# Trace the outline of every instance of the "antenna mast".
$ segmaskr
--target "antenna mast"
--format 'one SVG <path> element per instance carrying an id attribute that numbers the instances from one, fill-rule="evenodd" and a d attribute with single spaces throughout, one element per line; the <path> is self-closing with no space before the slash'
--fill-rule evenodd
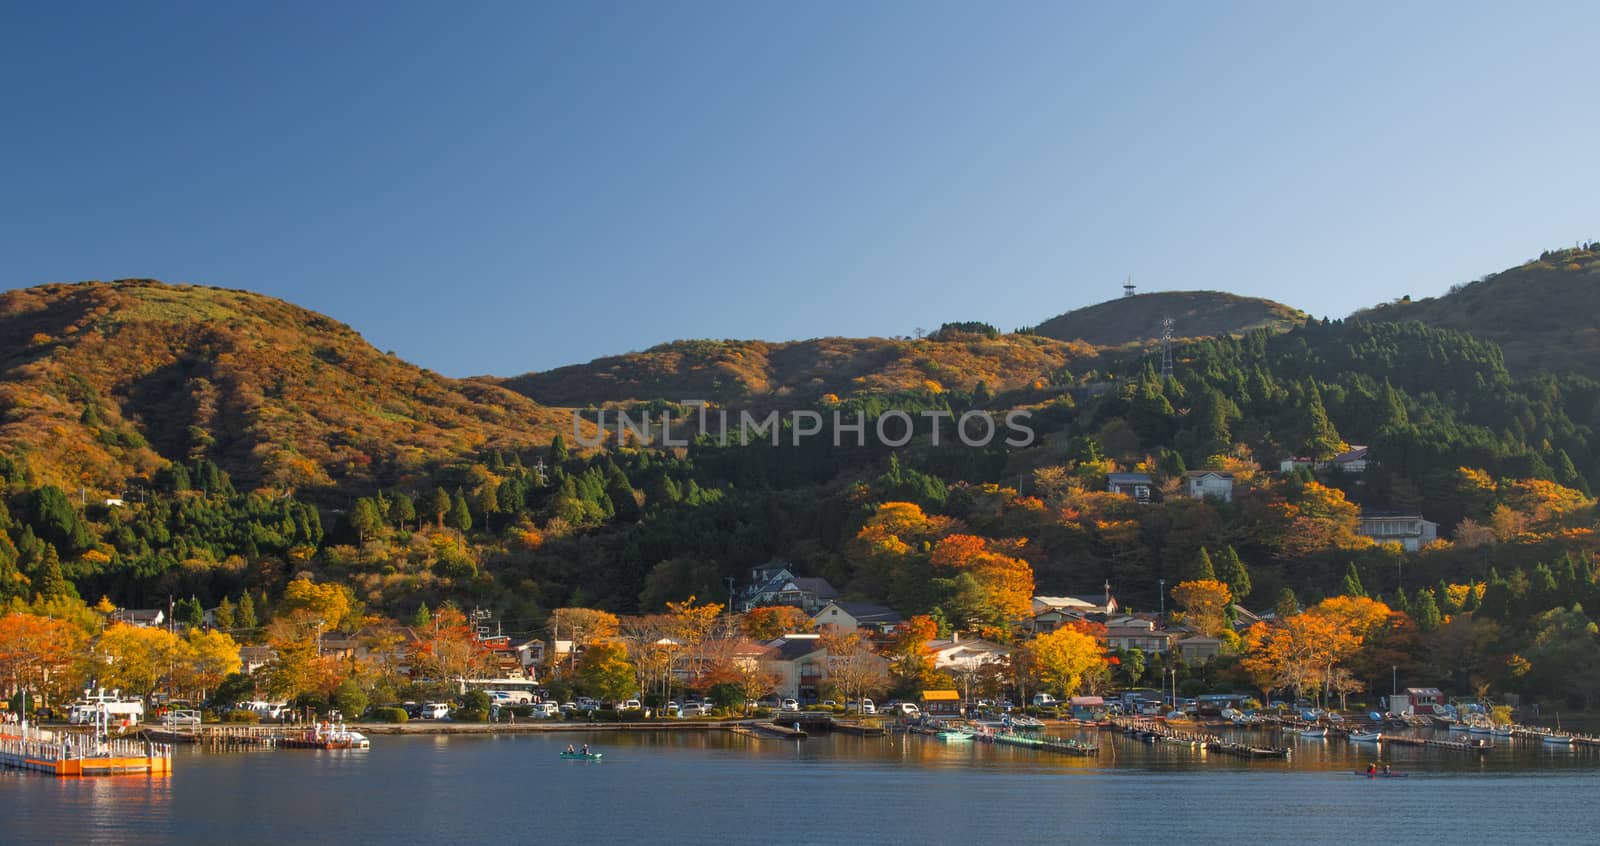
<path id="1" fill-rule="evenodd" d="M 1136 285 L 1131 282 L 1131 276 L 1130 274 L 1123 285 L 1124 297 L 1135 297 Z"/>
<path id="2" fill-rule="evenodd" d="M 1162 321 L 1162 335 L 1161 339 L 1162 351 L 1161 376 L 1163 381 L 1173 376 L 1173 367 L 1171 349 L 1175 320 L 1169 316 L 1163 316 Z"/>

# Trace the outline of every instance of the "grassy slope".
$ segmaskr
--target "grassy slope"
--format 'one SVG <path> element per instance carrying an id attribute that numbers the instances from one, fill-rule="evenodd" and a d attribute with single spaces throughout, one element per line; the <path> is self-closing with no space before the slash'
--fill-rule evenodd
<path id="1" fill-rule="evenodd" d="M 1213 291 L 1152 292 L 1116 299 L 1066 313 L 1045 321 L 1031 331 L 1037 334 L 1062 340 L 1079 340 L 1098 346 L 1113 347 L 1161 338 L 1163 317 L 1174 318 L 1175 337 L 1195 338 L 1242 333 L 1257 328 L 1286 329 L 1307 319 L 1305 313 L 1273 301 Z"/>

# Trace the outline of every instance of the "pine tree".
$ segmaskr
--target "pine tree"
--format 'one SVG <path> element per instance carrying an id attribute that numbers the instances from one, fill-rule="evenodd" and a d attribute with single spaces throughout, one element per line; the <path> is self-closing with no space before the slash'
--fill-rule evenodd
<path id="1" fill-rule="evenodd" d="M 214 618 L 217 628 L 223 631 L 232 630 L 236 624 L 234 606 L 227 596 L 223 596 L 214 612 Z"/>
<path id="2" fill-rule="evenodd" d="M 411 497 L 404 493 L 397 493 L 390 503 L 388 515 L 389 520 L 399 529 L 403 531 L 408 523 L 416 519 L 415 505 Z"/>
<path id="3" fill-rule="evenodd" d="M 452 506 L 451 496 L 441 487 L 437 487 L 429 496 L 427 504 L 427 513 L 435 517 L 437 528 L 444 528 L 446 515 L 450 513 Z"/>
<path id="4" fill-rule="evenodd" d="M 1412 615 L 1422 631 L 1432 631 L 1438 628 L 1442 622 L 1442 614 L 1432 591 L 1426 588 L 1419 587 L 1416 592 L 1412 601 Z"/>
<path id="5" fill-rule="evenodd" d="M 1300 418 L 1297 430 L 1300 436 L 1298 447 L 1299 454 L 1316 461 L 1328 460 L 1342 452 L 1346 447 L 1327 415 L 1319 389 L 1313 382 L 1306 391 L 1300 410 Z"/>
<path id="6" fill-rule="evenodd" d="M 1184 581 L 1216 580 L 1216 573 L 1211 558 L 1207 550 L 1203 546 L 1184 574 Z"/>
<path id="7" fill-rule="evenodd" d="M 1299 603 L 1293 591 L 1287 587 L 1283 587 L 1279 592 L 1274 605 L 1274 612 L 1279 620 L 1295 615 L 1299 612 Z"/>
<path id="8" fill-rule="evenodd" d="M 1229 545 L 1221 552 L 1216 560 L 1217 578 L 1228 585 L 1235 602 L 1242 602 L 1252 591 L 1252 583 L 1247 570 L 1234 547 Z"/>
<path id="9" fill-rule="evenodd" d="M 1387 377 L 1384 382 L 1384 388 L 1380 401 L 1379 428 L 1387 426 L 1393 427 L 1404 426 L 1408 421 L 1408 415 L 1402 398 Z"/>
<path id="10" fill-rule="evenodd" d="M 238 606 L 237 627 L 246 631 L 254 630 L 258 626 L 255 608 L 255 604 L 248 592 L 243 592 Z"/>
<path id="11" fill-rule="evenodd" d="M 412 627 L 418 629 L 423 629 L 432 625 L 432 615 L 426 603 L 421 603 L 413 616 L 411 622 Z"/>
<path id="12" fill-rule="evenodd" d="M 350 515 L 350 523 L 357 533 L 358 543 L 364 544 L 368 538 L 376 535 L 382 528 L 384 524 L 383 510 L 372 498 L 360 497 L 355 503 Z"/>
<path id="13" fill-rule="evenodd" d="M 558 433 L 553 438 L 550 445 L 550 454 L 551 464 L 556 467 L 563 465 L 569 458 L 569 451 L 562 435 Z"/>
<path id="14" fill-rule="evenodd" d="M 190 598 L 179 602 L 176 612 L 180 623 L 189 628 L 201 628 L 204 624 L 204 609 L 197 597 L 191 596 Z"/>
<path id="15" fill-rule="evenodd" d="M 1362 583 L 1355 563 L 1350 561 L 1344 579 L 1344 594 L 1352 597 L 1364 597 L 1368 595 Z"/>
<path id="16" fill-rule="evenodd" d="M 45 543 L 41 560 L 32 581 L 37 597 L 56 598 L 64 597 L 77 598 L 78 594 L 73 586 L 64 576 L 57 551 L 53 544 Z"/>
<path id="17" fill-rule="evenodd" d="M 452 528 L 465 532 L 470 530 L 473 524 L 470 511 L 462 492 L 458 489 L 452 497 L 447 523 Z"/>

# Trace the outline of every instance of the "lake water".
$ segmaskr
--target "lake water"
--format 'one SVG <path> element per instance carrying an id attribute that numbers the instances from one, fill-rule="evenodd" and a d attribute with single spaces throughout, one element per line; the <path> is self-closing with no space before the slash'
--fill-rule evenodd
<path id="1" fill-rule="evenodd" d="M 825 735 L 802 741 L 756 741 L 725 733 L 659 733 L 635 735 L 379 736 L 370 750 L 339 752 L 272 750 L 217 754 L 182 747 L 172 776 L 70 780 L 0 771 L 0 843 L 228 844 L 528 844 L 533 843 L 722 844 L 1167 843 L 1478 843 L 1593 844 L 1600 840 L 1594 800 L 1600 787 L 1600 752 L 1504 742 L 1491 756 L 1384 746 L 1396 770 L 1414 773 L 1402 781 L 1355 777 L 1375 752 L 1341 741 L 1294 741 L 1291 761 L 1251 762 L 1102 734 L 1099 758 L 1085 759 L 984 744 L 948 744 L 921 735 L 877 738 Z M 606 754 L 601 762 L 565 761 L 556 756 L 570 742 L 588 741 Z"/>

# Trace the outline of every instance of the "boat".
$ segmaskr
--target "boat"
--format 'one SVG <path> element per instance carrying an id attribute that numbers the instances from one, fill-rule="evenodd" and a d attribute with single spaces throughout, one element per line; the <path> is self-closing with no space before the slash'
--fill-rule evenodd
<path id="1" fill-rule="evenodd" d="M 577 760 L 598 760 L 602 758 L 603 753 L 595 752 L 560 752 L 560 759 Z"/>
<path id="2" fill-rule="evenodd" d="M 940 740 L 946 742 L 959 742 L 972 740 L 973 736 L 971 732 L 959 730 L 947 730 L 939 732 L 936 736 Z"/>
<path id="3" fill-rule="evenodd" d="M 333 750 L 338 749 L 370 749 L 370 741 L 360 732 L 346 728 L 342 721 L 337 723 L 327 722 L 319 723 L 300 732 L 292 733 L 280 739 L 277 745 L 286 748 L 317 749 Z"/>
<path id="4" fill-rule="evenodd" d="M 1514 737 L 1514 729 L 1508 725 L 1506 726 L 1498 726 L 1493 729 L 1492 736 L 1499 738 L 1510 738 Z"/>
<path id="5" fill-rule="evenodd" d="M 1474 723 L 1469 725 L 1468 732 L 1474 734 L 1492 734 L 1494 730 L 1493 724 L 1483 723 Z"/>
<path id="6" fill-rule="evenodd" d="M 1328 727 L 1312 728 L 1302 729 L 1298 731 L 1298 736 L 1309 739 L 1325 739 L 1328 734 Z"/>
<path id="7" fill-rule="evenodd" d="M 1574 743 L 1572 736 L 1564 734 L 1552 734 L 1543 735 L 1542 744 L 1553 746 L 1570 746 Z"/>
<path id="8" fill-rule="evenodd" d="M 1403 778 L 1408 777 L 1411 773 L 1389 772 L 1370 772 L 1363 770 L 1359 770 L 1352 773 L 1359 776 L 1363 776 L 1371 778 Z"/>
<path id="9" fill-rule="evenodd" d="M 1382 731 L 1373 731 L 1367 732 L 1353 731 L 1348 736 L 1350 741 L 1355 742 L 1381 742 L 1382 738 Z"/>

